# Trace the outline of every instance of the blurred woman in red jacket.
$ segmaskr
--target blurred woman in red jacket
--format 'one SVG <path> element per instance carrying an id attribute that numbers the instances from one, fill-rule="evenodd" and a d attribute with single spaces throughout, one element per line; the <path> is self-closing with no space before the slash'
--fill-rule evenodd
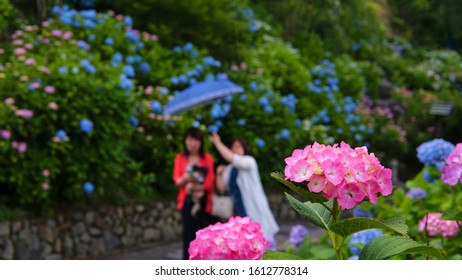
<path id="1" fill-rule="evenodd" d="M 183 259 L 189 259 L 189 255 L 188 250 L 190 242 L 195 239 L 195 233 L 199 230 L 206 227 L 211 223 L 210 214 L 212 210 L 212 198 L 214 190 L 214 182 L 215 178 L 214 167 L 214 161 L 211 155 L 204 151 L 204 138 L 202 133 L 198 128 L 192 127 L 186 130 L 183 141 L 184 148 L 183 152 L 176 155 L 174 162 L 174 172 L 173 177 L 174 183 L 179 189 L 177 200 L 177 208 L 181 211 L 183 226 Z"/>

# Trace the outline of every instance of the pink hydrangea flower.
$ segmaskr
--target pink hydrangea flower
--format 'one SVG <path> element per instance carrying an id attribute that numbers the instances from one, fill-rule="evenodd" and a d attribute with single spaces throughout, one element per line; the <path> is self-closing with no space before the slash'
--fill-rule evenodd
<path id="1" fill-rule="evenodd" d="M 447 165 L 442 167 L 441 179 L 444 183 L 452 186 L 457 184 L 460 181 L 462 184 L 462 143 L 458 143 L 455 149 L 450 153 L 446 159 Z"/>
<path id="2" fill-rule="evenodd" d="M 17 56 L 21 56 L 26 54 L 26 49 L 24 48 L 18 48 L 14 50 L 14 54 Z"/>
<path id="3" fill-rule="evenodd" d="M 12 147 L 17 150 L 21 153 L 22 153 L 26 152 L 27 148 L 27 144 L 25 142 L 21 142 L 13 141 L 12 143 Z"/>
<path id="4" fill-rule="evenodd" d="M 45 177 L 49 177 L 50 175 L 50 171 L 47 169 L 46 169 L 42 171 L 42 175 Z"/>
<path id="5" fill-rule="evenodd" d="M 57 110 L 58 108 L 58 104 L 55 102 L 50 102 L 48 105 L 49 108 L 53 110 Z"/>
<path id="6" fill-rule="evenodd" d="M 196 234 L 196 239 L 190 243 L 189 252 L 190 256 L 190 260 L 261 260 L 265 251 L 269 248 L 270 245 L 263 235 L 260 224 L 252 221 L 247 217 L 233 217 L 226 223 L 217 223 L 199 231 Z"/>
<path id="7" fill-rule="evenodd" d="M 444 220 L 440 220 L 440 217 L 444 214 L 440 213 L 430 213 L 423 218 L 419 223 L 419 231 L 424 231 L 426 230 L 429 236 L 435 236 L 439 234 L 446 238 L 450 238 L 458 234 L 458 226 L 456 221 Z"/>
<path id="8" fill-rule="evenodd" d="M 27 58 L 29 59 L 26 59 L 24 63 L 27 65 L 35 65 L 36 63 L 35 59 L 31 58 Z"/>
<path id="9" fill-rule="evenodd" d="M 379 193 L 384 196 L 391 194 L 392 190 L 392 173 L 391 169 L 383 167 L 373 153 L 369 154 L 366 147 L 361 147 L 353 149 L 347 144 L 343 142 L 339 145 L 326 146 L 315 142 L 315 143 L 304 148 L 303 150 L 299 149 L 294 150 L 291 156 L 285 159 L 286 166 L 284 170 L 286 180 L 297 182 L 307 182 L 308 189 L 312 192 L 321 193 L 328 199 L 337 199 L 338 202 L 342 209 L 350 209 L 359 204 L 364 200 L 368 200 L 373 203 L 377 203 L 377 197 Z"/>
<path id="10" fill-rule="evenodd" d="M 67 39 L 68 40 L 72 38 L 73 34 L 71 31 L 67 31 L 63 33 L 62 37 L 63 39 Z"/>
<path id="11" fill-rule="evenodd" d="M 49 188 L 49 184 L 48 183 L 44 183 L 43 182 L 42 187 L 44 190 L 48 190 Z"/>
<path id="12" fill-rule="evenodd" d="M 153 93 L 154 89 L 152 86 L 148 86 L 147 88 L 146 86 L 145 93 L 145 94 L 149 95 Z"/>
<path id="13" fill-rule="evenodd" d="M 40 69 L 40 71 L 46 74 L 50 74 L 50 70 L 46 67 L 45 66 L 41 66 Z M 48 87 L 45 87 L 45 92 L 47 88 Z"/>
<path id="14" fill-rule="evenodd" d="M 44 89 L 45 93 L 51 94 L 55 93 L 56 90 L 55 87 L 51 86 L 46 86 Z"/>
<path id="15" fill-rule="evenodd" d="M 4 102 L 6 105 L 10 105 L 14 104 L 15 101 L 14 98 L 10 97 L 8 99 L 7 97 L 4 101 Z"/>
<path id="16" fill-rule="evenodd" d="M 8 130 L 0 130 L 0 137 L 4 139 L 9 139 L 11 136 L 11 132 Z"/>
<path id="17" fill-rule="evenodd" d="M 57 29 L 55 29 L 51 31 L 51 35 L 55 37 L 61 37 L 62 35 L 62 31 Z"/>
<path id="18" fill-rule="evenodd" d="M 25 118 L 32 118 L 34 114 L 31 110 L 25 109 L 20 109 L 16 111 L 15 114 L 20 117 Z"/>

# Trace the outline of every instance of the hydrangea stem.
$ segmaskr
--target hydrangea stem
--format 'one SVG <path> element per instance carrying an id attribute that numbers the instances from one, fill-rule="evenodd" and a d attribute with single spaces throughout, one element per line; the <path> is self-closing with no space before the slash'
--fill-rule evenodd
<path id="1" fill-rule="evenodd" d="M 329 230 L 328 234 L 332 242 L 332 245 L 336 253 L 336 256 L 337 260 L 343 260 L 343 255 L 342 250 L 344 239 L 343 237 Z M 339 221 L 338 220 L 339 214 L 341 210 L 340 209 L 338 204 L 337 199 L 334 199 L 334 203 L 333 205 L 332 212 L 334 223 Z"/>

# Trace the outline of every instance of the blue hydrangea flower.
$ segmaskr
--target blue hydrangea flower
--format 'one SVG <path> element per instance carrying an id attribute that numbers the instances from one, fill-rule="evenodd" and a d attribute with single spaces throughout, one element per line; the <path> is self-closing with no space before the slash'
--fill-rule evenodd
<path id="1" fill-rule="evenodd" d="M 420 162 L 427 166 L 434 166 L 438 168 L 444 166 L 446 157 L 456 148 L 453 144 L 442 139 L 435 139 L 424 143 L 417 147 L 417 156 Z"/>
<path id="2" fill-rule="evenodd" d="M 93 122 L 87 119 L 82 119 L 80 122 L 80 127 L 81 131 L 88 134 L 89 133 L 93 130 Z"/>
<path id="3" fill-rule="evenodd" d="M 129 78 L 133 78 L 135 75 L 135 71 L 133 66 L 131 65 L 125 65 L 123 69 L 125 75 Z"/>
<path id="4" fill-rule="evenodd" d="M 268 249 L 271 250 L 277 250 L 277 240 L 273 237 L 275 236 L 269 236 L 271 237 L 267 237 L 266 239 L 269 243 L 270 244 Z"/>
<path id="5" fill-rule="evenodd" d="M 96 35 L 94 34 L 89 34 L 88 37 L 89 42 L 90 41 L 94 41 L 96 39 Z"/>
<path id="6" fill-rule="evenodd" d="M 265 113 L 272 114 L 274 111 L 273 107 L 270 105 L 266 105 L 268 106 L 264 106 L 264 108 L 263 108 Z"/>
<path id="7" fill-rule="evenodd" d="M 290 131 L 287 129 L 285 128 L 281 130 L 280 135 L 282 139 L 289 139 L 290 137 Z"/>
<path id="8" fill-rule="evenodd" d="M 427 194 L 426 191 L 420 188 L 411 188 L 406 194 L 407 197 L 409 197 L 413 200 L 421 200 L 425 198 Z"/>
<path id="9" fill-rule="evenodd" d="M 355 206 L 353 209 L 353 217 L 359 217 L 372 218 L 372 213 L 367 211 L 363 210 L 363 208 L 359 206 Z"/>
<path id="10" fill-rule="evenodd" d="M 164 96 L 169 94 L 169 92 L 170 92 L 168 88 L 164 87 L 160 87 L 159 89 L 159 93 Z"/>
<path id="11" fill-rule="evenodd" d="M 85 28 L 89 29 L 93 29 L 96 27 L 96 23 L 93 20 L 89 19 L 84 19 L 84 20 L 83 24 Z"/>
<path id="12" fill-rule="evenodd" d="M 243 119 L 240 119 L 239 118 L 238 123 L 240 126 L 244 126 L 246 123 L 247 122 Z"/>
<path id="13" fill-rule="evenodd" d="M 185 52 L 186 51 L 188 52 L 192 50 L 193 50 L 193 44 L 191 42 L 187 42 L 184 46 L 183 48 Z"/>
<path id="14" fill-rule="evenodd" d="M 384 234 L 382 230 L 374 229 L 369 229 L 352 234 L 350 241 L 350 251 L 352 255 L 360 255 L 361 251 L 358 247 L 354 246 L 354 244 L 362 244 L 366 245 L 367 244 L 371 241 L 376 238 L 384 235 Z"/>
<path id="15" fill-rule="evenodd" d="M 131 30 L 127 30 L 126 32 L 126 36 L 128 40 L 135 43 L 139 41 L 139 37 L 136 33 Z"/>
<path id="16" fill-rule="evenodd" d="M 252 20 L 251 25 L 250 23 L 249 31 L 253 33 L 257 31 L 258 29 L 258 24 L 256 20 Z"/>
<path id="17" fill-rule="evenodd" d="M 179 79 L 176 77 L 172 77 L 170 80 L 173 86 L 174 85 L 178 85 L 179 83 Z"/>
<path id="18" fill-rule="evenodd" d="M 94 74 L 96 72 L 96 68 L 87 60 L 82 60 L 80 64 L 81 64 L 81 66 L 86 72 L 90 74 Z"/>
<path id="19" fill-rule="evenodd" d="M 211 133 L 217 133 L 219 131 L 219 127 L 217 125 L 213 124 L 208 126 L 208 131 Z"/>
<path id="20" fill-rule="evenodd" d="M 85 192 L 85 193 L 90 194 L 94 191 L 94 185 L 90 182 L 86 182 L 83 186 L 83 188 Z"/>
<path id="21" fill-rule="evenodd" d="M 299 128 L 303 126 L 303 121 L 299 119 L 296 119 L 295 121 L 295 125 L 298 129 Z"/>
<path id="22" fill-rule="evenodd" d="M 85 50 L 89 50 L 90 49 L 90 45 L 84 41 L 82 40 L 81 39 L 78 43 L 78 47 L 81 49 Z"/>
<path id="23" fill-rule="evenodd" d="M 432 183 L 433 183 L 438 180 L 438 177 L 435 178 L 431 176 L 430 172 L 429 171 L 425 171 L 423 174 L 423 177 L 427 182 Z"/>
<path id="24" fill-rule="evenodd" d="M 130 125 L 135 128 L 138 127 L 139 123 L 139 121 L 135 116 L 131 116 L 130 119 Z"/>
<path id="25" fill-rule="evenodd" d="M 125 89 L 126 91 L 127 94 L 131 88 L 132 89 L 134 86 L 134 84 L 132 80 L 128 78 L 127 77 L 125 74 L 121 74 L 120 77 L 120 88 Z"/>
<path id="26" fill-rule="evenodd" d="M 127 26 L 131 26 L 133 25 L 133 21 L 131 17 L 129 16 L 125 16 L 124 19 L 124 25 Z"/>
<path id="27" fill-rule="evenodd" d="M 259 138 L 257 139 L 257 143 L 256 143 L 259 148 L 263 148 L 265 145 L 266 144 L 264 140 Z"/>
<path id="28" fill-rule="evenodd" d="M 106 45 L 110 45 L 110 46 L 114 45 L 114 39 L 112 37 L 108 37 L 106 38 L 105 38 L 104 42 Z"/>
<path id="29" fill-rule="evenodd" d="M 197 128 L 200 127 L 200 122 L 198 121 L 193 121 L 192 126 Z"/>
<path id="30" fill-rule="evenodd" d="M 297 248 L 301 245 L 308 234 L 308 231 L 306 227 L 302 225 L 296 225 L 291 228 L 291 229 L 289 237 L 289 243 L 296 248 Z"/>
<path id="31" fill-rule="evenodd" d="M 160 114 L 162 111 L 162 104 L 158 101 L 157 100 L 152 102 L 151 107 L 153 113 Z"/>
<path id="32" fill-rule="evenodd" d="M 145 74 L 149 72 L 151 67 L 150 68 L 150 64 L 147 62 L 142 62 L 139 67 L 140 72 L 143 74 Z"/>
<path id="33" fill-rule="evenodd" d="M 65 131 L 63 130 L 58 130 L 55 136 L 56 137 L 60 139 L 62 141 L 66 139 L 67 135 Z"/>

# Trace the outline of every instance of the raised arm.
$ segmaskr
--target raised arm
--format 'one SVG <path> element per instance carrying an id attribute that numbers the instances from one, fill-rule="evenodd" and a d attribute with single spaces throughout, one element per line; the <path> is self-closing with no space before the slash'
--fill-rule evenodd
<path id="1" fill-rule="evenodd" d="M 225 187 L 222 176 L 224 171 L 225 167 L 224 165 L 220 165 L 217 167 L 216 178 L 216 185 L 218 192 L 222 194 L 224 193 L 226 188 Z"/>
<path id="2" fill-rule="evenodd" d="M 218 134 L 214 133 L 215 134 L 212 134 L 210 138 L 212 142 L 222 157 L 228 162 L 232 162 L 233 160 L 234 155 L 232 151 L 226 146 L 222 143 L 220 136 Z"/>

